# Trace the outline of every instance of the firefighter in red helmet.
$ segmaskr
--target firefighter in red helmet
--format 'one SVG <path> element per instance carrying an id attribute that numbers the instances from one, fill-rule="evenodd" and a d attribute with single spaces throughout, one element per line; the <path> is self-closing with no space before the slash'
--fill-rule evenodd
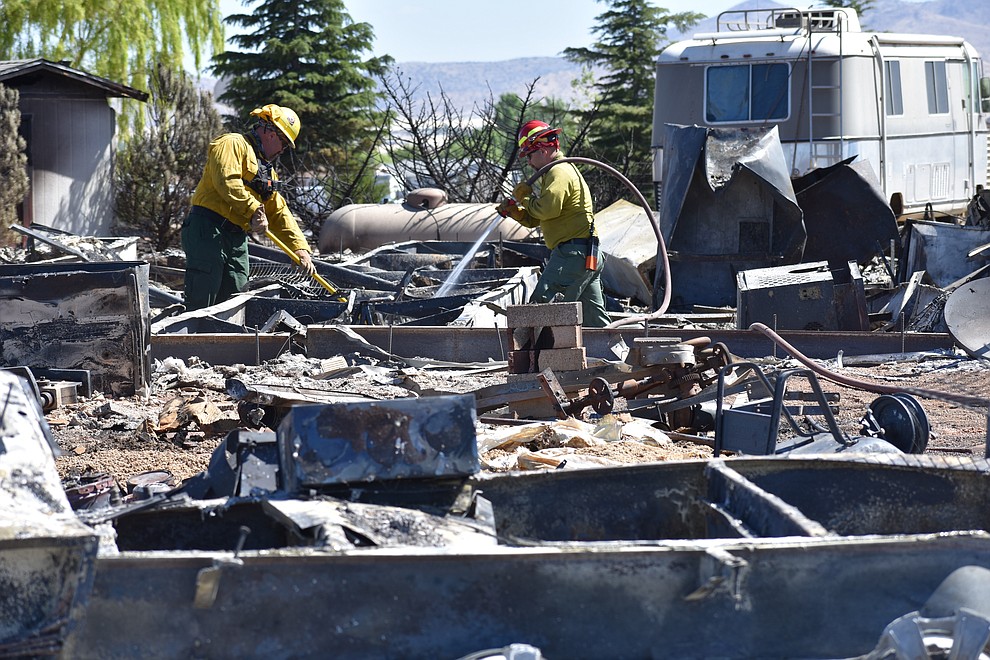
<path id="1" fill-rule="evenodd" d="M 535 183 L 536 189 L 523 182 L 515 187 L 512 200 L 503 201 L 498 208 L 500 214 L 511 217 L 524 226 L 532 228 L 539 227 L 551 254 L 529 302 L 539 303 L 562 299 L 567 302 L 582 302 L 583 325 L 589 327 L 605 327 L 611 320 L 606 312 L 601 280 L 604 258 L 598 254 L 598 237 L 595 228 L 591 193 L 586 181 L 573 163 L 567 162 L 550 167 Z M 538 170 L 563 157 L 559 144 L 560 130 L 540 121 L 534 120 L 525 123 L 518 132 L 518 144 L 520 153 L 534 170 Z"/>

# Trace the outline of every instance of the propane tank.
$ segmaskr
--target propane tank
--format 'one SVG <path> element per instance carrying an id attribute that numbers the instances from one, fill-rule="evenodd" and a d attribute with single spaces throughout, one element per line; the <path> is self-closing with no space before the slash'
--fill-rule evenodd
<path id="1" fill-rule="evenodd" d="M 490 227 L 493 217 L 497 215 L 496 204 L 445 203 L 432 208 L 411 205 L 408 197 L 403 204 L 350 204 L 335 210 L 323 223 L 318 242 L 320 254 L 336 253 L 348 249 L 360 251 L 376 248 L 389 243 L 414 240 L 438 240 L 474 242 Z M 489 240 L 520 240 L 536 236 L 536 230 L 524 227 L 510 218 L 505 218 L 489 233 Z"/>

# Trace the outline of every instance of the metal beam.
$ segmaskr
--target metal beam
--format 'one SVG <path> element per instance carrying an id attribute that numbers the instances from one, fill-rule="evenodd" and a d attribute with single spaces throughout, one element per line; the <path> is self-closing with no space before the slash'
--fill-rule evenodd
<path id="1" fill-rule="evenodd" d="M 457 362 L 505 361 L 507 353 L 505 328 L 471 328 L 440 326 L 347 326 L 373 345 L 398 356 L 426 358 Z M 287 348 L 287 334 L 156 334 L 151 337 L 151 357 L 161 359 L 170 356 L 186 359 L 194 354 L 212 364 L 254 364 L 258 356 L 263 361 L 275 357 Z M 807 356 L 820 359 L 834 358 L 841 349 L 845 356 L 943 350 L 953 347 L 953 339 L 945 333 L 886 333 L 783 331 L 778 333 Z M 610 348 L 621 339 L 630 347 L 636 337 L 675 337 L 685 339 L 708 337 L 711 341 L 724 343 L 734 355 L 747 359 L 775 355 L 774 344 L 765 336 L 748 330 L 652 329 L 648 335 L 641 330 L 584 328 L 583 342 L 590 357 L 619 360 Z M 339 334 L 326 325 L 308 325 L 306 341 L 309 357 L 326 358 L 353 351 L 353 347 L 344 345 Z M 787 354 L 778 348 L 776 354 L 783 357 Z"/>
<path id="2" fill-rule="evenodd" d="M 468 362 L 506 359 L 505 329 L 487 328 L 418 327 L 350 326 L 354 331 L 379 348 L 404 357 L 420 357 Z M 780 335 L 807 356 L 815 358 L 834 358 L 840 350 L 846 355 L 881 354 L 948 349 L 953 346 L 953 339 L 946 333 L 889 333 L 782 331 Z M 583 328 L 583 343 L 589 356 L 615 360 L 619 359 L 611 349 L 621 339 L 630 347 L 636 337 L 671 337 L 685 339 L 708 337 L 711 341 L 724 343 L 732 354 L 746 359 L 775 355 L 775 345 L 765 336 L 748 330 L 652 329 L 647 333 L 641 330 Z M 312 357 L 329 357 L 338 354 L 334 344 L 335 335 L 321 326 L 310 325 L 307 334 L 308 354 Z M 776 354 L 783 357 L 787 354 L 778 348 Z"/>

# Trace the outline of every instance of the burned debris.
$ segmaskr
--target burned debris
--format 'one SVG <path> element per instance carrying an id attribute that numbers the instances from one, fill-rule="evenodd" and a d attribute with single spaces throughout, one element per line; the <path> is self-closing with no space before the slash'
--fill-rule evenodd
<path id="1" fill-rule="evenodd" d="M 382 653 L 455 658 L 520 639 L 551 656 L 639 655 L 661 644 L 683 655 L 725 654 L 724 635 L 749 637 L 761 654 L 852 656 L 879 646 L 889 626 L 924 625 L 918 609 L 953 571 L 978 569 L 987 544 L 981 505 L 986 485 L 984 427 L 968 435 L 965 459 L 943 450 L 946 416 L 929 416 L 930 406 L 948 401 L 979 421 L 987 367 L 956 342 L 977 335 L 949 296 L 945 321 L 955 334 L 851 330 L 838 320 L 861 315 L 869 287 L 850 261 L 849 281 L 836 283 L 827 263 L 798 265 L 797 277 L 770 289 L 787 304 L 775 308 L 756 287 L 741 294 L 753 328 L 777 320 L 774 336 L 737 326 L 732 314 L 676 310 L 651 322 L 604 329 L 581 328 L 579 303 L 523 304 L 539 270 L 539 245 L 504 241 L 484 244 L 407 242 L 320 267 L 347 296 L 346 304 L 306 281 L 285 285 L 291 266 L 259 256 L 257 285 L 226 303 L 191 313 L 162 313 L 171 303 L 165 285 L 151 285 L 148 264 L 117 261 L 2 266 L 4 359 L 30 362 L 0 373 L 12 383 L 35 381 L 37 389 L 21 387 L 22 407 L 37 398 L 36 416 L 19 424 L 54 430 L 61 456 L 44 465 L 62 511 L 82 538 L 45 603 L 77 602 L 69 609 L 50 606 L 43 624 L 21 625 L 3 639 L 13 649 L 34 649 L 37 625 L 56 632 L 43 642 L 65 657 L 112 656 L 136 649 L 230 657 L 268 645 L 273 656 L 289 657 L 317 647 L 347 658 Z M 819 597 L 849 599 L 840 622 L 847 635 L 778 636 L 766 621 L 799 621 Z M 93 468 L 113 433 L 158 460 L 118 474 Z M 876 379 L 838 394 L 833 371 L 858 375 L 858 355 L 901 369 L 903 388 Z M 907 350 L 925 356 L 932 374 L 972 373 L 962 393 L 920 386 Z M 592 642 L 581 632 L 617 609 L 634 611 L 635 635 L 606 635 Z M 533 617 L 490 616 L 516 608 L 523 601 L 561 622 L 551 634 Z M 474 252 L 461 280 L 446 297 L 434 295 L 457 267 L 461 248 Z M 3 553 L 5 570 L 36 576 L 13 548 L 39 543 L 18 540 Z M 242 607 L 263 603 L 279 616 L 245 620 Z M 127 601 L 127 632 L 105 635 Z M 61 350 L 26 352 L 25 336 Z M 942 494 L 892 502 L 890 492 Z M 29 287 L 41 278 L 87 284 Z M 897 594 L 872 588 L 879 582 L 905 585 Z M 782 573 L 796 599 L 780 600 Z M 803 319 L 836 319 L 816 331 Z M 822 570 L 849 578 L 822 583 Z M 4 490 L 29 487 L 26 480 L 12 480 Z M 316 617 L 311 602 L 331 608 Z"/>
<path id="2" fill-rule="evenodd" d="M 970 591 L 940 586 L 964 570 L 976 590 L 984 582 L 986 463 L 898 453 L 665 462 L 602 468 L 481 473 L 471 396 L 293 408 L 274 433 L 233 430 L 219 447 L 206 471 L 176 487 L 146 488 L 123 502 L 79 511 L 72 516 L 49 452 L 43 446 L 41 414 L 5 415 L 3 441 L 34 436 L 35 445 L 19 441 L 20 452 L 0 454 L 4 473 L 24 471 L 31 461 L 52 487 L 43 519 L 50 528 L 56 510 L 81 543 L 70 544 L 61 529 L 52 542 L 49 529 L 5 541 L 0 570 L 30 580 L 42 572 L 53 589 L 31 591 L 47 609 L 37 625 L 47 631 L 42 639 L 27 625 L 10 629 L 5 648 L 67 656 L 116 656 L 139 649 L 171 655 L 249 656 L 262 645 L 279 658 L 332 648 L 339 658 L 401 652 L 416 657 L 466 657 L 479 648 L 499 648 L 505 639 L 521 639 L 553 656 L 639 655 L 657 647 L 683 655 L 729 654 L 731 658 L 751 655 L 750 649 L 783 656 L 851 657 L 892 641 L 885 631 L 894 624 L 925 625 L 918 612 L 933 614 L 936 600 L 951 625 L 964 625 L 954 608 L 975 602 Z M 843 635 L 835 635 L 818 625 L 801 629 L 824 600 L 842 599 L 835 615 Z M 72 557 L 57 574 L 28 560 L 43 540 Z M 621 609 L 637 633 L 582 633 Z M 19 499 L 38 492 L 36 479 L 4 484 Z M 24 389 L 7 403 L 27 412 L 34 404 Z M 968 623 L 990 625 L 990 612 L 966 611 Z M 104 633 L 119 620 L 122 603 L 127 603 L 127 623 L 116 635 Z M 244 618 L 243 607 L 267 607 L 274 616 Z M 7 391 L 21 381 L 0 372 Z M 778 635 L 781 621 L 801 635 Z M 890 493 L 924 493 L 924 496 L 891 499 Z M 732 655 L 740 639 L 748 640 L 743 655 Z M 409 443 L 395 443 L 395 428 Z M 0 599 L 8 613 L 14 601 Z"/>
<path id="3" fill-rule="evenodd" d="M 979 289 L 981 268 L 941 289 L 920 269 L 906 283 L 896 283 L 912 244 L 923 245 L 909 222 L 899 227 L 863 169 L 847 161 L 792 181 L 773 156 L 779 148 L 774 132 L 719 131 L 669 126 L 668 184 L 660 220 L 674 271 L 675 303 L 667 313 L 640 315 L 641 305 L 658 295 L 650 283 L 662 260 L 643 251 L 644 237 L 628 240 L 632 227 L 646 228 L 645 210 L 621 206 L 604 210 L 603 245 L 613 269 L 605 278 L 615 325 L 602 331 L 582 329 L 571 305 L 525 305 L 547 251 L 535 240 L 493 239 L 466 225 L 469 241 L 415 240 L 314 260 L 326 286 L 296 271 L 282 250 L 252 242 L 251 277 L 244 293 L 210 308 L 184 313 L 180 295 L 168 288 L 182 271 L 174 253 L 165 266 L 122 260 L 106 249 L 80 248 L 91 241 L 38 228 L 25 229 L 29 263 L 0 265 L 0 282 L 11 313 L 2 322 L 4 363 L 30 369 L 73 369 L 93 380 L 91 387 L 110 396 L 148 395 L 162 372 L 197 364 L 224 375 L 196 385 L 226 403 L 227 413 L 212 412 L 213 421 L 189 414 L 195 394 L 163 403 L 153 434 L 175 434 L 180 444 L 219 434 L 232 417 L 249 428 L 274 428 L 292 406 L 462 393 L 474 394 L 478 414 L 491 418 L 544 420 L 621 413 L 627 422 L 639 418 L 684 443 L 715 448 L 720 407 L 731 416 L 729 399 L 759 387 L 763 369 L 774 382 L 787 364 L 762 363 L 749 370 L 748 385 L 720 393 L 718 383 L 731 364 L 778 354 L 778 344 L 755 340 L 750 329 L 759 324 L 783 333 L 811 358 L 941 351 L 949 359 L 957 346 L 970 355 L 980 356 L 979 320 L 960 318 L 959 309 L 979 309 L 979 305 L 947 303 Z M 293 355 L 327 362 L 350 383 L 328 388 L 317 380 L 333 380 L 326 368 L 319 379 L 250 380 L 243 365 L 260 367 Z M 767 241 L 751 249 L 728 238 L 713 241 L 715 222 L 730 209 L 751 208 L 747 223 L 764 227 Z M 423 385 L 412 372 L 425 366 L 469 373 L 473 369 L 497 380 L 464 387 Z M 389 211 L 387 222 L 404 228 L 426 211 L 481 217 L 483 207 L 446 209 L 440 197 Z M 352 391 L 356 377 L 394 389 L 370 396 Z M 767 404 L 788 420 L 787 392 Z M 923 318 L 930 333 L 909 333 Z M 847 447 L 849 430 L 831 437 Z M 184 415 L 168 412 L 177 400 Z M 939 332 L 950 321 L 956 333 Z"/>
<path id="4" fill-rule="evenodd" d="M 297 657 L 321 648 L 339 656 L 459 657 L 516 640 L 559 657 L 640 656 L 662 649 L 677 656 L 847 657 L 889 647 L 903 627 L 923 627 L 934 612 L 951 625 L 990 625 L 990 611 L 965 620 L 951 609 L 923 606 L 957 570 L 984 579 L 988 450 L 986 236 L 977 228 L 939 218 L 896 219 L 856 164 L 844 162 L 796 181 L 770 156 L 780 149 L 774 134 L 671 128 L 660 226 L 669 253 L 663 254 L 642 209 L 621 203 L 600 213 L 612 326 L 584 329 L 579 302 L 527 303 L 548 251 L 525 236 L 440 233 L 460 213 L 490 220 L 491 204 L 445 210 L 440 197 L 385 209 L 393 242 L 321 254 L 313 261 L 322 282 L 299 273 L 281 249 L 253 242 L 247 289 L 223 303 L 189 312 L 174 288 L 184 268 L 181 253 L 139 258 L 39 227 L 23 228 L 27 248 L 0 263 L 0 384 L 6 394 L 0 455 L 8 520 L 29 500 L 39 519 L 4 541 L 0 571 L 21 589 L 42 572 L 49 577 L 29 619 L 11 614 L 0 649 L 90 657 L 152 652 L 170 655 Z M 826 602 L 843 602 L 835 623 L 844 635 L 806 625 Z M 29 549 L 54 547 L 58 571 L 31 563 Z M 616 611 L 633 612 L 618 630 L 588 639 Z M 106 636 L 126 604 L 128 625 L 118 636 Z M 671 292 L 657 290 L 666 262 L 673 274 Z M 244 618 L 245 607 L 269 610 L 273 616 Z M 347 227 L 326 230 L 342 248 Z M 123 464 L 108 459 L 128 452 L 142 461 Z M 654 301 L 668 293 L 673 305 L 659 313 Z M 9 595 L 0 608 L 13 613 L 21 601 Z M 780 624 L 801 634 L 780 636 Z"/>
<path id="5" fill-rule="evenodd" d="M 0 657 L 409 657 L 538 659 L 542 657 L 926 657 L 935 650 L 962 657 L 990 653 L 989 399 L 990 245 L 985 149 L 990 79 L 978 79 L 978 57 L 962 40 L 928 39 L 931 81 L 910 56 L 920 40 L 864 34 L 852 9 L 734 11 L 718 18 L 719 32 L 672 47 L 657 60 L 658 77 L 686 90 L 675 99 L 657 98 L 654 132 L 656 209 L 620 201 L 596 213 L 610 326 L 583 328 L 581 303 L 528 304 L 549 253 L 535 232 L 501 218 L 494 204 L 450 204 L 442 190 L 419 189 L 397 204 L 350 204 L 336 210 L 320 228 L 313 273 L 271 234 L 250 238 L 250 277 L 238 296 L 190 311 L 179 289 L 187 263 L 180 250 L 147 254 L 140 239 L 76 235 L 34 222 L 13 227 L 21 242 L 0 255 Z M 904 88 L 925 79 L 938 115 L 952 115 L 952 129 L 932 138 L 960 164 L 916 161 L 911 148 L 886 143 L 911 121 L 900 104 L 902 63 Z M 884 101 L 844 126 L 863 139 L 843 135 L 843 85 L 867 102 L 876 90 L 873 66 L 883 69 Z"/>

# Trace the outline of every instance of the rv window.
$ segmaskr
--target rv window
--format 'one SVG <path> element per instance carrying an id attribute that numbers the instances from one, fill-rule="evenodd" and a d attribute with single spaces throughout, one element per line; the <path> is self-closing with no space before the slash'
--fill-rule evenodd
<path id="1" fill-rule="evenodd" d="M 885 73 L 886 77 L 885 86 L 885 106 L 887 115 L 904 115 L 900 70 L 900 61 L 895 60 L 885 61 Z"/>
<path id="2" fill-rule="evenodd" d="M 710 123 L 786 119 L 788 111 L 788 70 L 786 64 L 746 64 L 748 65 L 710 67 L 707 72 L 706 87 L 706 120 Z"/>
<path id="3" fill-rule="evenodd" d="M 948 94 L 945 63 L 944 61 L 927 61 L 925 64 L 928 105 L 929 114 L 944 114 L 949 112 L 948 101 Z"/>
<path id="4" fill-rule="evenodd" d="M 786 64 L 760 64 L 752 66 L 753 82 L 753 96 L 751 106 L 751 120 L 785 119 L 787 115 L 788 95 L 788 76 Z"/>
<path id="5" fill-rule="evenodd" d="M 741 121 L 748 120 L 749 74 L 749 65 L 744 66 L 720 67 L 709 68 L 707 74 L 706 109 L 706 118 L 708 122 Z"/>

